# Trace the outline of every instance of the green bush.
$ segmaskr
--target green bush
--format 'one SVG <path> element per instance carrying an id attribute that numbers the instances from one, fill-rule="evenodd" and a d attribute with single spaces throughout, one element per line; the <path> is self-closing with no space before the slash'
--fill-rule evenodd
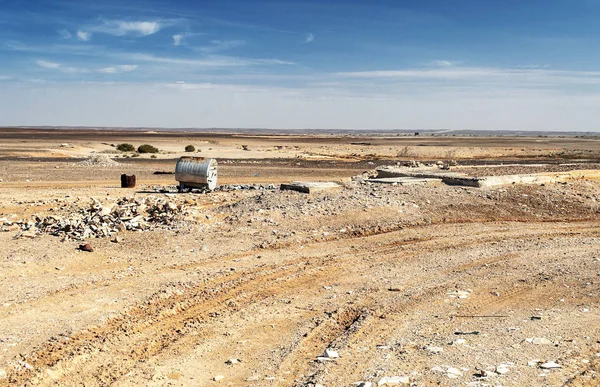
<path id="1" fill-rule="evenodd" d="M 185 152 L 194 152 L 196 150 L 194 146 L 192 145 L 187 145 L 185 148 Z"/>
<path id="2" fill-rule="evenodd" d="M 159 152 L 158 148 L 148 144 L 143 144 L 138 147 L 138 153 L 157 153 Z"/>
<path id="3" fill-rule="evenodd" d="M 123 152 L 131 152 L 135 151 L 135 147 L 131 144 L 127 143 L 123 143 L 118 145 L 117 145 L 116 149 Z"/>

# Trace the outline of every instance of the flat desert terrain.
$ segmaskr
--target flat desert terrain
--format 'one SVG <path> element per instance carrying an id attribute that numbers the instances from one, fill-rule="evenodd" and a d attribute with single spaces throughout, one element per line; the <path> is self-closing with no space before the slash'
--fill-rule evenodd
<path id="1" fill-rule="evenodd" d="M 428 164 L 472 177 L 599 170 L 600 137 L 457 136 L 420 134 L 353 134 L 217 133 L 182 131 L 1 128 L 0 141 L 0 385 L 13 386 L 450 386 L 600 386 L 600 181 L 592 171 L 558 181 L 477 188 L 428 180 L 422 184 L 384 184 L 368 181 L 379 167 Z M 196 146 L 195 156 L 217 158 L 220 188 L 211 193 L 177 192 L 173 171 L 187 144 Z M 280 184 L 294 181 L 337 182 L 340 188 L 307 194 L 279 189 Z M 161 150 L 155 157 L 115 150 L 120 143 L 152 144 Z M 120 189 L 120 174 L 137 175 L 136 188 Z"/>

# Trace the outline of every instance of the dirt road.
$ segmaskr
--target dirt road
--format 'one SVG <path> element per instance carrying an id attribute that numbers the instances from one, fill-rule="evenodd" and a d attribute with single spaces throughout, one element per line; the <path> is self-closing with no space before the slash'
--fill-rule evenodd
<path id="1" fill-rule="evenodd" d="M 555 385 L 570 381 L 577 382 L 598 365 L 599 310 L 583 310 L 597 304 L 598 290 L 597 281 L 600 223 L 503 223 L 431 226 L 343 240 L 318 243 L 281 250 L 253 251 L 203 262 L 159 269 L 151 276 L 170 277 L 179 272 L 200 278 L 171 285 L 169 293 L 159 292 L 100 325 L 51 340 L 24 360 L 33 370 L 12 374 L 9 381 L 16 384 L 61 385 L 163 385 L 167 380 L 176 385 L 209 385 L 214 377 L 221 374 L 228 385 L 305 385 L 311 382 L 340 386 L 363 380 L 376 380 L 384 376 L 407 375 L 419 384 L 454 384 L 445 375 L 430 371 L 434 366 L 468 368 L 460 379 L 469 380 L 476 367 L 493 370 L 498 365 L 509 362 L 510 372 L 493 380 L 508 386 L 524 383 Z M 105 295 L 139 287 L 147 275 L 141 274 L 53 293 L 14 308 L 11 315 L 33 315 L 32 311 L 50 303 L 57 312 L 96 296 L 100 288 Z M 526 364 L 533 359 L 557 361 L 563 368 L 547 373 Z M 341 358 L 328 362 L 315 361 L 328 347 L 338 351 Z M 530 337 L 547 337 L 558 345 L 537 346 L 524 341 Z M 448 298 L 452 290 L 468 290 L 467 299 Z M 445 350 L 439 354 L 428 353 L 424 348 L 437 345 Z M 454 333 L 478 331 L 478 335 L 458 336 Z M 240 364 L 224 364 L 230 358 L 240 359 Z M 455 339 L 466 337 L 468 342 L 456 345 Z M 541 320 L 529 320 L 534 314 L 543 316 Z"/>

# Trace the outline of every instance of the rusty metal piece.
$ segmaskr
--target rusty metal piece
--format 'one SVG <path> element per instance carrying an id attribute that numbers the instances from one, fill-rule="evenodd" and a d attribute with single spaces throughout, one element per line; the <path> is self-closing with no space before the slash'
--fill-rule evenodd
<path id="1" fill-rule="evenodd" d="M 122 174 L 121 177 L 121 188 L 134 188 L 136 185 L 136 176 L 134 175 L 128 176 L 130 175 Z"/>

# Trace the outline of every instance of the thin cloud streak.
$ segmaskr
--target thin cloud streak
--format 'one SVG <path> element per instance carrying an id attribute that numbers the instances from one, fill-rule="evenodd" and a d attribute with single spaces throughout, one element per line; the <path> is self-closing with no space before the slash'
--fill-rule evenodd
<path id="1" fill-rule="evenodd" d="M 116 66 L 111 66 L 96 70 L 99 71 L 97 72 L 108 74 L 113 74 L 126 72 L 130 72 L 135 70 L 140 66 L 136 65 L 120 65 Z"/>
<path id="2" fill-rule="evenodd" d="M 61 67 L 61 64 L 53 62 L 43 60 L 40 60 L 36 61 L 36 64 L 41 67 L 51 69 L 57 69 Z"/>
<path id="3" fill-rule="evenodd" d="M 483 81 L 492 80 L 496 81 L 500 80 L 508 82 L 513 81 L 532 81 L 561 82 L 585 84 L 595 84 L 600 83 L 600 72 L 580 71 L 569 71 L 551 70 L 536 68 L 521 68 L 515 69 L 479 67 L 451 67 L 453 68 L 395 70 L 351 72 L 339 72 L 334 75 L 339 77 L 361 79 L 387 79 L 410 80 L 478 80 Z"/>
<path id="4" fill-rule="evenodd" d="M 275 59 L 249 59 L 224 56 L 210 56 L 205 58 L 197 59 L 177 58 L 156 56 L 151 54 L 135 53 L 128 54 L 115 54 L 114 56 L 128 59 L 136 61 L 141 61 L 157 63 L 162 63 L 184 65 L 211 67 L 251 66 L 256 65 L 293 65 L 296 63 Z"/>
<path id="5" fill-rule="evenodd" d="M 85 29 L 94 32 L 108 34 L 116 36 L 127 36 L 125 35 L 141 37 L 154 34 L 160 31 L 166 25 L 173 24 L 159 21 L 135 21 L 113 20 L 105 20 L 99 25 L 88 27 Z"/>

